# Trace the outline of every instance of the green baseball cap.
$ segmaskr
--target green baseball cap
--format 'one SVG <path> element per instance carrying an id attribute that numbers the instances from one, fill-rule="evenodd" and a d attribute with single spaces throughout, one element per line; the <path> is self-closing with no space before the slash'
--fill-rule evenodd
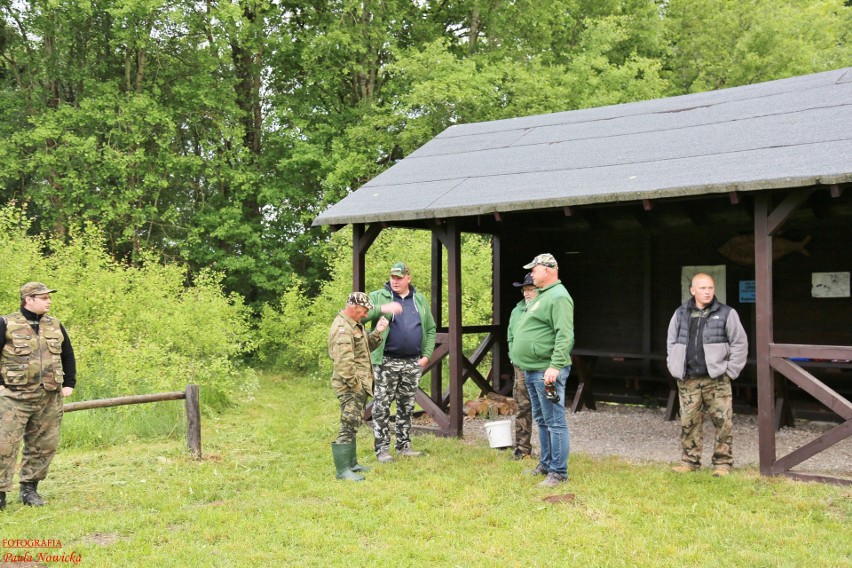
<path id="1" fill-rule="evenodd" d="M 390 275 L 395 276 L 402 277 L 410 274 L 410 270 L 407 264 L 403 262 L 398 262 L 393 264 L 390 270 Z"/>

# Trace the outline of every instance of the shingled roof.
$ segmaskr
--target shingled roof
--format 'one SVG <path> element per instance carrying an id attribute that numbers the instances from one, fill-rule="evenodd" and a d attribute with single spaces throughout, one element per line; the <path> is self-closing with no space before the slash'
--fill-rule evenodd
<path id="1" fill-rule="evenodd" d="M 710 92 L 626 104 L 449 127 L 438 136 L 318 216 L 313 225 L 408 221 L 647 199 L 852 182 L 852 67 L 833 71 Z"/>

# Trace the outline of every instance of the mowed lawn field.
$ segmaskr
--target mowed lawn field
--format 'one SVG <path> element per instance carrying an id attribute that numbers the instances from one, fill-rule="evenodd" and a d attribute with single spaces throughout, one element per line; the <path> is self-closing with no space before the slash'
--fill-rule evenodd
<path id="1" fill-rule="evenodd" d="M 3 565 L 158 566 L 637 566 L 852 567 L 852 488 L 761 477 L 752 469 L 737 469 L 729 478 L 717 479 L 704 472 L 683 477 L 671 473 L 668 465 L 630 465 L 618 459 L 593 459 L 575 452 L 569 460 L 570 482 L 555 490 L 542 490 L 522 471 L 529 467 L 487 447 L 486 441 L 417 437 L 416 444 L 426 456 L 379 465 L 371 453 L 371 432 L 362 427 L 358 444 L 362 463 L 373 468 L 360 483 L 336 481 L 329 445 L 337 431 L 338 407 L 326 381 L 267 375 L 253 398 L 218 416 L 202 420 L 203 461 L 191 460 L 181 437 L 129 442 L 93 450 L 60 448 L 49 477 L 39 488 L 50 505 L 39 509 L 21 507 L 15 490 L 5 513 L 0 513 Z"/>

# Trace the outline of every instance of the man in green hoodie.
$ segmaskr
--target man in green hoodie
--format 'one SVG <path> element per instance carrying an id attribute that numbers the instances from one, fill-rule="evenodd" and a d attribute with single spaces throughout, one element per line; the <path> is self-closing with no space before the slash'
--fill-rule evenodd
<path id="1" fill-rule="evenodd" d="M 541 448 L 540 463 L 530 474 L 547 476 L 538 486 L 548 488 L 555 487 L 567 480 L 567 463 L 570 446 L 569 433 L 565 413 L 565 387 L 571 366 L 570 354 L 574 345 L 573 300 L 559 279 L 557 261 L 550 253 L 544 253 L 537 256 L 523 268 L 531 270 L 533 281 L 538 290 L 538 296 L 531 302 L 513 329 L 514 338 L 510 350 L 510 360 L 523 371 L 532 406 L 533 417 L 538 427 Z"/>

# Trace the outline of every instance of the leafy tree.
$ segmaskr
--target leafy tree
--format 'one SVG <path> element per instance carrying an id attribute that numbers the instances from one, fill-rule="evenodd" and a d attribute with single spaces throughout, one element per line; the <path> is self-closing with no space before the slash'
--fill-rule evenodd
<path id="1" fill-rule="evenodd" d="M 672 47 L 667 69 L 673 93 L 695 92 L 735 86 L 843 67 L 852 64 L 852 49 L 848 40 L 852 24 L 852 11 L 839 0 L 753 0 L 745 1 L 723 0 L 671 0 L 665 7 L 667 38 Z"/>

